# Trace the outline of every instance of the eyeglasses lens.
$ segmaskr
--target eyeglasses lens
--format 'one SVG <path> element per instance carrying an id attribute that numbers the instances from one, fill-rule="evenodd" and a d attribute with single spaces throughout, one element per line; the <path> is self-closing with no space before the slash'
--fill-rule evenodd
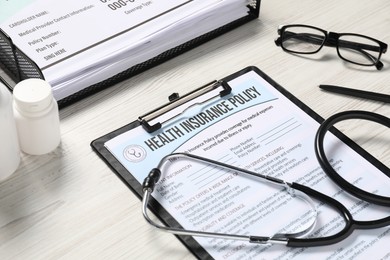
<path id="1" fill-rule="evenodd" d="M 338 44 L 338 50 L 340 57 L 348 61 L 363 65 L 374 65 L 378 60 L 381 53 L 380 49 L 380 45 L 376 42 L 368 38 L 362 36 L 350 35 L 344 35 L 339 37 Z"/>
<path id="2" fill-rule="evenodd" d="M 298 26 L 293 26 L 285 29 L 282 35 L 282 46 L 285 50 L 296 53 L 307 54 L 314 53 L 320 50 L 325 41 L 326 35 L 321 31 L 314 28 Z"/>

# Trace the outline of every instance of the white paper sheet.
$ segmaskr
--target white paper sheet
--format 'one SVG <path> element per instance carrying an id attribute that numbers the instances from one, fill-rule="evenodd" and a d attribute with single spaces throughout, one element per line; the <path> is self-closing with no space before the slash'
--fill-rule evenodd
<path id="1" fill-rule="evenodd" d="M 248 11 L 247 0 L 174 0 L 169 1 L 147 0 L 126 0 L 112 1 L 104 0 L 68 1 L 33 0 L 20 2 L 14 1 L 6 2 L 4 8 L 13 10 L 13 15 L 6 13 L 0 13 L 0 26 L 13 40 L 14 44 L 29 56 L 41 69 L 46 80 L 52 85 L 55 98 L 59 100 L 89 86 L 102 81 L 146 60 L 150 59 L 163 52 L 246 15 Z"/>

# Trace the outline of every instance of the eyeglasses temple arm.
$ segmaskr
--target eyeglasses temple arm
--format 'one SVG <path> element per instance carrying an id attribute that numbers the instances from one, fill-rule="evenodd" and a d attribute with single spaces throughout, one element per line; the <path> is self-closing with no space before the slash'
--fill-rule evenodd
<path id="1" fill-rule="evenodd" d="M 367 50 L 372 51 L 385 53 L 386 49 L 384 49 L 379 46 L 378 46 L 367 44 L 356 42 L 344 40 L 338 40 L 338 46 L 340 47 L 353 49 L 358 51 Z"/>
<path id="2" fill-rule="evenodd" d="M 338 40 L 338 48 L 346 48 L 358 51 L 359 52 L 363 55 L 365 56 L 374 63 L 377 70 L 381 70 L 383 67 L 383 63 L 376 56 L 372 55 L 366 51 L 365 50 L 378 52 L 379 54 L 379 58 L 381 53 L 385 53 L 387 49 L 387 45 L 384 45 L 384 49 L 383 46 L 375 46 L 367 44 L 342 40 Z M 327 45 L 326 42 L 325 45 Z"/>
<path id="3" fill-rule="evenodd" d="M 275 44 L 278 46 L 279 46 L 283 43 L 281 42 L 291 39 L 296 39 L 311 43 L 319 45 L 322 45 L 324 41 L 324 37 L 321 36 L 321 35 L 306 33 L 297 33 L 286 31 L 282 33 L 282 35 L 275 40 Z"/>

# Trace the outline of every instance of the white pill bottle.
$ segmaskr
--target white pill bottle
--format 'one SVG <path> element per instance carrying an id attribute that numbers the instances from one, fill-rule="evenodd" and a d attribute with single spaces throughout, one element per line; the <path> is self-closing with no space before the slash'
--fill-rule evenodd
<path id="1" fill-rule="evenodd" d="M 58 105 L 53 96 L 51 87 L 49 83 L 41 79 L 30 78 L 22 81 L 17 84 L 13 91 L 14 102 L 13 103 L 15 120 L 18 132 L 20 147 L 23 152 L 33 155 L 40 155 L 48 153 L 54 150 L 60 144 L 60 127 Z"/>
<path id="2" fill-rule="evenodd" d="M 12 103 L 12 96 L 10 91 L 0 82 L 0 181 L 4 180 L 10 176 L 18 167 L 20 162 L 20 151 L 17 134 L 17 131 L 13 114 Z"/>

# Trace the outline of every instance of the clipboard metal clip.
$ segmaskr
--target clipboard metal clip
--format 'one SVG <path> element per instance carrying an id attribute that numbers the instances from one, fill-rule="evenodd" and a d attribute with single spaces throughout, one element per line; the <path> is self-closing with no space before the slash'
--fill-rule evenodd
<path id="1" fill-rule="evenodd" d="M 188 93 L 181 97 L 176 93 L 169 96 L 169 100 L 170 102 L 144 115 L 139 117 L 138 120 L 145 130 L 149 133 L 155 132 L 161 128 L 163 124 L 172 119 L 178 116 L 184 112 L 182 111 L 162 122 L 158 122 L 151 124 L 151 121 L 184 104 L 216 89 L 222 87 L 222 89 L 218 94 L 211 97 L 206 100 L 203 100 L 201 103 L 207 102 L 215 98 L 225 96 L 231 93 L 231 88 L 227 82 L 222 80 L 215 80 L 211 82 L 198 88 L 193 91 Z"/>

